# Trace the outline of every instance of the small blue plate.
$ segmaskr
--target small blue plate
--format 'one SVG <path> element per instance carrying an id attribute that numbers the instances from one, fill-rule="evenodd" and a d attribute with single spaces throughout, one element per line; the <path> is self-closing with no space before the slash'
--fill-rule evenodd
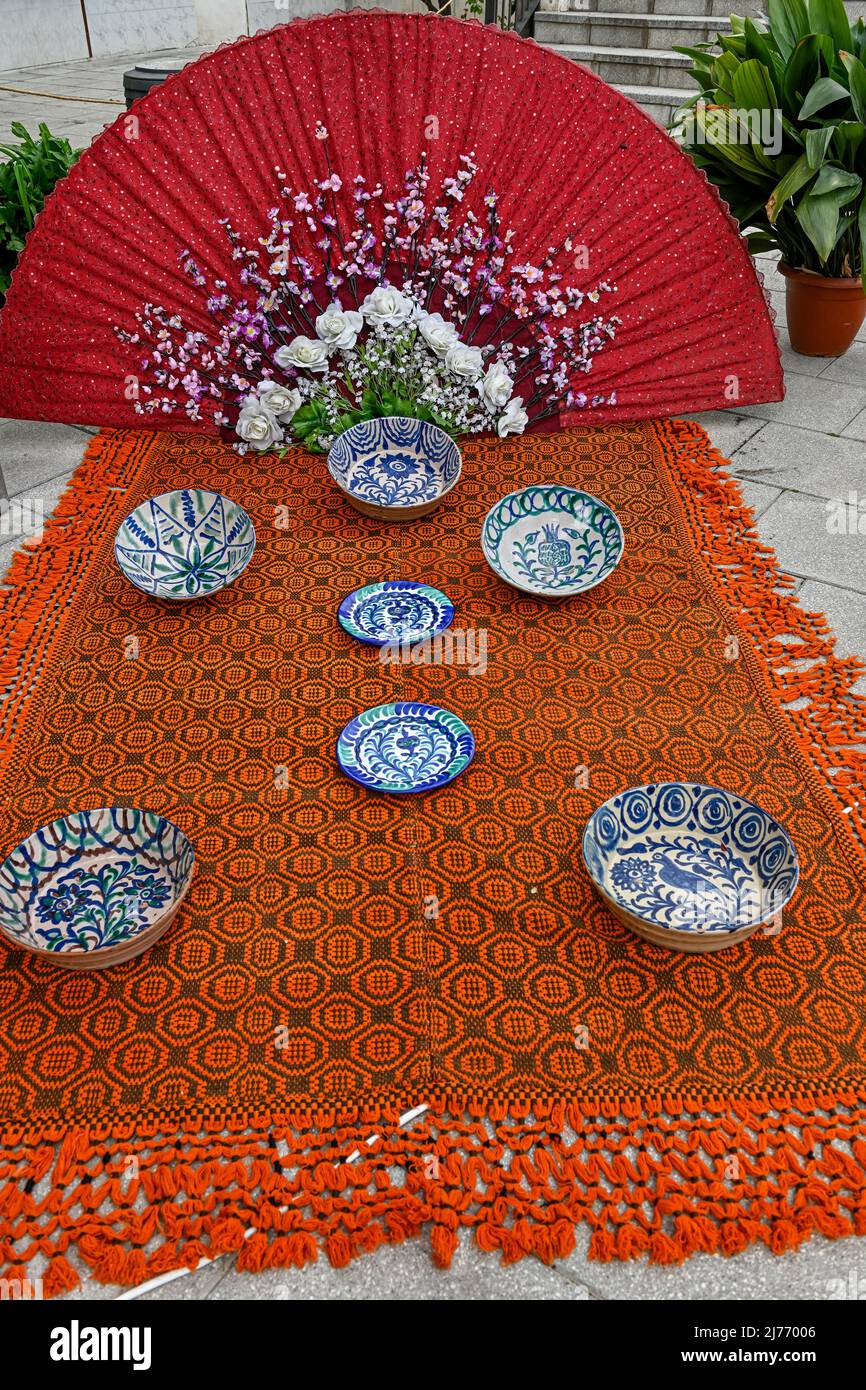
<path id="1" fill-rule="evenodd" d="M 369 789 L 389 793 L 418 793 L 440 787 L 452 781 L 471 762 L 475 749 L 474 737 L 466 724 L 454 714 L 436 706 L 402 701 L 371 708 L 351 720 L 340 734 L 337 746 L 338 763 L 346 775 Z"/>
<path id="2" fill-rule="evenodd" d="M 481 546 L 488 563 L 499 576 L 516 589 L 545 598 L 563 598 L 585 592 L 605 580 L 621 560 L 625 545 L 622 527 L 615 513 L 606 503 L 577 489 L 556 484 L 528 487 L 502 497 L 490 510 L 482 523 Z"/>
<path id="3" fill-rule="evenodd" d="M 140 504 L 122 523 L 116 535 L 114 550 L 118 566 L 134 586 L 157 598 L 171 600 L 191 600 L 212 594 L 232 583 L 245 569 L 253 553 L 256 541 L 254 526 L 245 509 L 220 494 L 198 487 L 164 493 Z"/>
<path id="4" fill-rule="evenodd" d="M 346 632 L 364 643 L 379 646 L 392 643 L 416 643 L 426 640 L 449 627 L 454 617 L 454 608 L 447 596 L 439 590 L 417 582 L 398 580 L 367 585 L 348 595 L 341 603 L 338 612 L 339 622 Z"/>
<path id="5" fill-rule="evenodd" d="M 588 821 L 583 838 L 583 859 L 596 889 L 618 917 L 649 940 L 684 950 L 709 949 L 743 939 L 760 925 L 776 917 L 794 893 L 798 878 L 798 855 L 787 831 L 765 810 L 741 796 L 719 788 L 697 784 L 668 782 L 629 788 L 597 808 Z"/>

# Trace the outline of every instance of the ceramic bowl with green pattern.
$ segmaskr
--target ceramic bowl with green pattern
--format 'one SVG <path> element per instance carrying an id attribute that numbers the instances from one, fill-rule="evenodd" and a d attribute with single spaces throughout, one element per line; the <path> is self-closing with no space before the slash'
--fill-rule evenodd
<path id="1" fill-rule="evenodd" d="M 484 555 L 493 570 L 512 587 L 544 598 L 560 598 L 582 593 L 604 581 L 617 566 L 624 552 L 624 532 L 616 515 L 606 503 L 578 489 L 557 485 L 527 487 L 502 497 L 489 511 L 482 525 L 481 542 Z"/>

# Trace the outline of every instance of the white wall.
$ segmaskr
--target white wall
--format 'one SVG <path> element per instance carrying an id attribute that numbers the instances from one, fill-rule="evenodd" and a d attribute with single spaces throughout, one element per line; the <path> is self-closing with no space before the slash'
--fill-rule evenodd
<path id="1" fill-rule="evenodd" d="M 87 58 L 87 47 L 82 19 L 80 0 L 0 0 L 0 19 L 3 35 L 0 65 L 4 68 L 56 62 L 77 58 Z"/>

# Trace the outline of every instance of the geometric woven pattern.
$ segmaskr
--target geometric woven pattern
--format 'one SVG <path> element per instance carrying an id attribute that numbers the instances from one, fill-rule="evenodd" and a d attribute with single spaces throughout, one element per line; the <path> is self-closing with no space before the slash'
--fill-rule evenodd
<path id="1" fill-rule="evenodd" d="M 403 528 L 359 517 L 339 496 L 318 456 L 239 459 L 215 440 L 119 435 L 97 441 L 95 457 L 134 459 L 128 489 L 107 495 L 99 515 L 100 539 L 86 563 L 63 571 L 45 667 L 7 739 L 10 752 L 3 778 L 4 850 L 67 809 L 127 803 L 168 815 L 191 837 L 198 869 L 186 905 L 165 937 L 146 955 L 105 973 L 74 977 L 3 945 L 0 949 L 0 1121 L 80 1118 L 388 1099 L 447 1093 L 506 1099 L 753 1095 L 848 1083 L 862 1076 L 866 950 L 865 884 L 848 827 L 775 706 L 764 670 L 697 559 L 664 462 L 671 426 L 614 427 L 465 445 L 462 481 L 434 514 Z M 781 930 L 712 956 L 669 955 L 631 935 L 596 899 L 580 861 L 581 832 L 592 808 L 623 787 L 668 778 L 714 783 L 752 797 L 786 825 L 801 857 L 802 879 Z M 516 486 L 558 481 L 608 501 L 625 526 L 625 558 L 602 586 L 567 602 L 546 602 L 510 589 L 489 570 L 479 547 L 480 523 L 493 501 Z M 250 565 L 231 588 L 188 607 L 163 605 L 130 587 L 111 559 L 114 522 L 147 496 L 194 484 L 227 494 L 250 512 L 259 541 Z M 334 759 L 337 733 L 361 709 L 399 700 L 432 702 L 460 715 L 475 734 L 476 758 L 456 782 L 422 798 L 381 798 L 341 776 Z M 351 639 L 336 623 L 339 601 L 362 584 L 401 578 L 437 584 L 456 605 L 455 628 L 476 634 L 452 664 L 382 664 L 378 650 Z"/>

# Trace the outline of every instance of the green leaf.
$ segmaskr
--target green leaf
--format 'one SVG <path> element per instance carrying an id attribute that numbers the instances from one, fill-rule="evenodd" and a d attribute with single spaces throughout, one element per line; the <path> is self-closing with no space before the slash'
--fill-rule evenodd
<path id="1" fill-rule="evenodd" d="M 848 76 L 851 99 L 855 114 L 859 122 L 866 123 L 866 67 L 860 59 L 847 52 L 843 51 L 839 54 Z"/>
<path id="2" fill-rule="evenodd" d="M 817 130 L 809 130 L 805 133 L 806 149 L 806 156 L 810 169 L 817 170 L 823 162 L 829 144 L 835 132 L 834 125 L 828 125 Z"/>
<path id="3" fill-rule="evenodd" d="M 854 199 L 862 187 L 862 181 L 856 176 L 826 165 L 820 172 L 813 186 L 803 197 L 795 209 L 796 218 L 818 255 L 821 264 L 825 265 L 839 238 L 840 232 L 840 211 L 843 206 Z"/>
<path id="4" fill-rule="evenodd" d="M 831 78 L 825 77 L 817 80 L 811 88 L 798 114 L 799 120 L 806 120 L 817 112 L 843 99 L 847 103 L 849 99 L 849 92 L 845 87 Z"/>
<path id="5" fill-rule="evenodd" d="M 756 59 L 747 59 L 732 76 L 734 96 L 738 105 L 746 110 L 773 110 L 777 103 L 777 96 L 768 68 Z"/>
<path id="6" fill-rule="evenodd" d="M 862 187 L 862 179 L 857 175 L 831 164 L 822 167 L 810 192 L 820 195 L 832 192 L 848 194 L 842 199 L 843 203 L 850 201 Z"/>
<path id="7" fill-rule="evenodd" d="M 849 22 L 842 0 L 808 0 L 808 17 L 811 30 L 816 33 L 829 35 L 833 41 L 834 49 L 837 53 L 841 49 L 849 50 L 852 46 L 852 36 Z"/>
<path id="8" fill-rule="evenodd" d="M 860 205 L 858 217 L 858 228 L 860 248 L 861 278 L 865 290 L 866 288 L 866 199 Z"/>
<path id="9" fill-rule="evenodd" d="M 774 225 L 780 212 L 789 199 L 814 177 L 814 172 L 810 167 L 805 153 L 796 162 L 781 179 L 771 194 L 766 206 L 766 210 L 769 222 Z"/>
<path id="10" fill-rule="evenodd" d="M 825 35 L 810 34 L 797 44 L 787 63 L 783 80 L 783 99 L 789 114 L 798 118 L 800 109 L 814 84 L 823 74 L 822 65 L 828 69 L 833 60 L 832 41 Z"/>
<path id="11" fill-rule="evenodd" d="M 768 0 L 768 14 L 771 30 L 784 60 L 788 59 L 801 39 L 810 33 L 810 27 L 806 7 L 802 0 Z"/>
<path id="12" fill-rule="evenodd" d="M 776 237 L 766 232 L 754 232 L 745 237 L 748 248 L 750 254 L 754 256 L 763 252 L 776 249 L 777 245 L 777 241 Z"/>

